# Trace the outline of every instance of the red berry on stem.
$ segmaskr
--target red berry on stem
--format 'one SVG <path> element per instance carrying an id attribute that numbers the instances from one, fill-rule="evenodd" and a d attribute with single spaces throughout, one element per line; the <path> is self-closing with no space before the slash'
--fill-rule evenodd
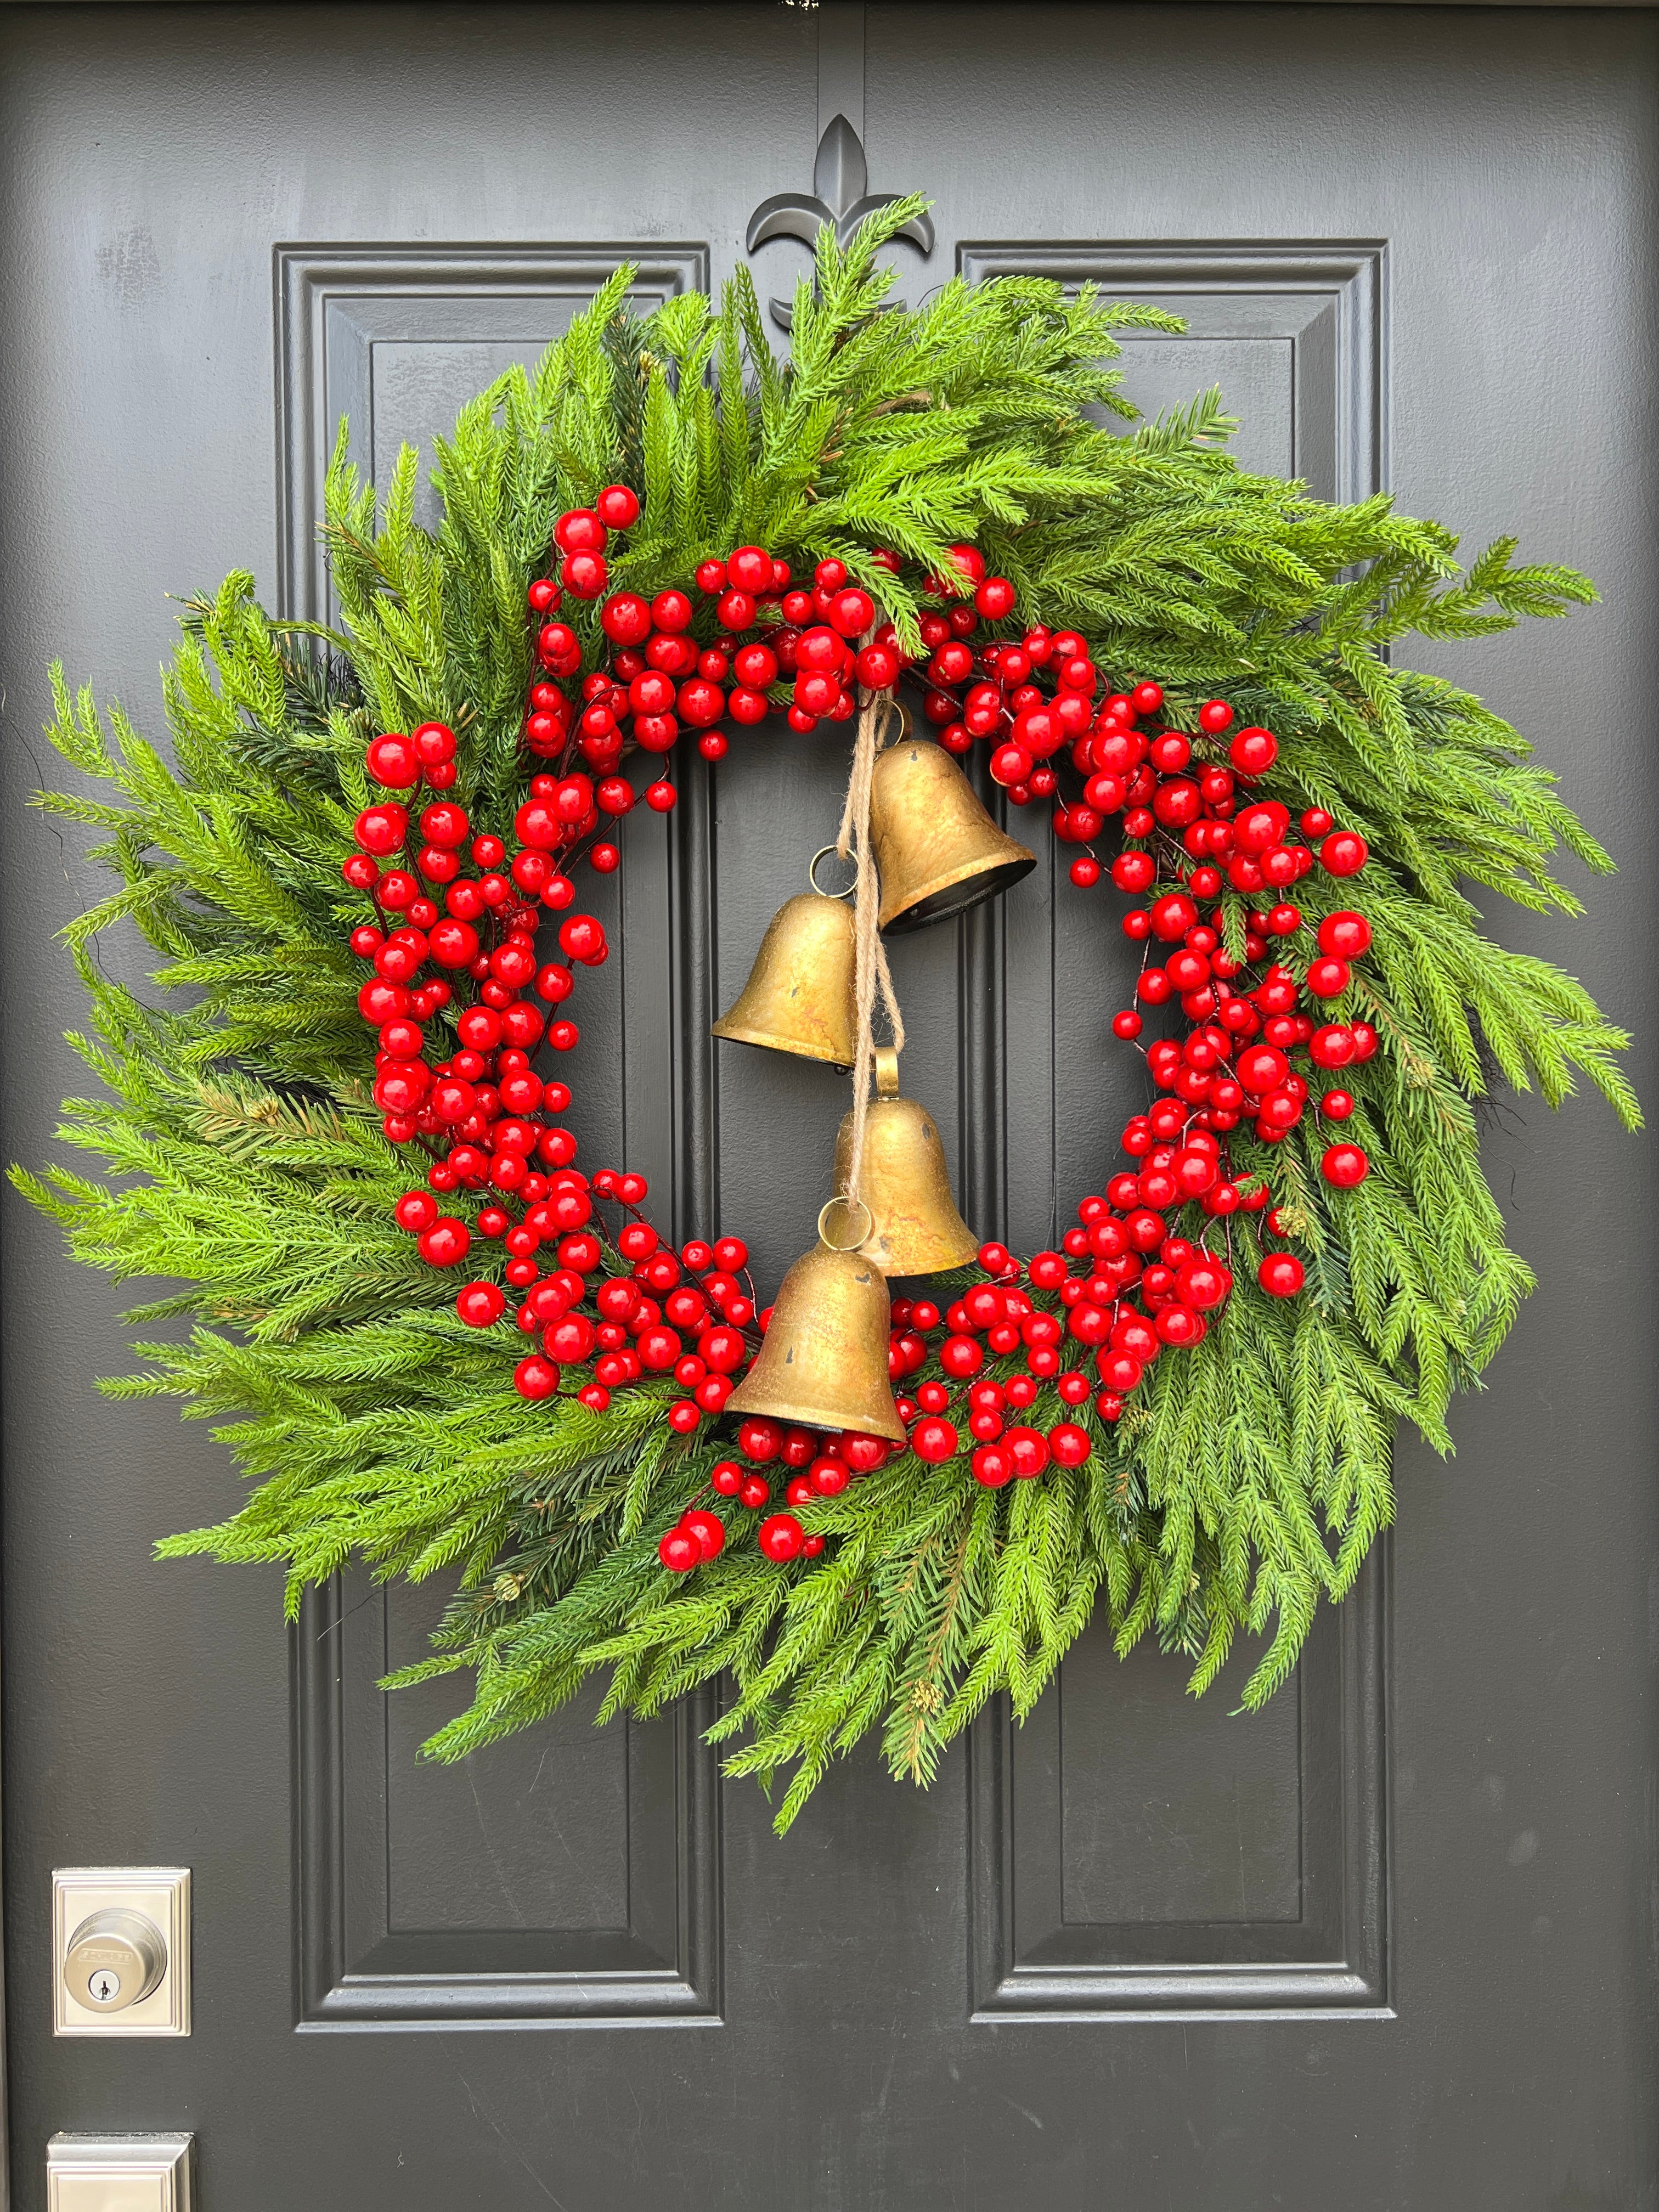
<path id="1" fill-rule="evenodd" d="M 637 520 L 641 510 L 640 500 L 629 487 L 612 484 L 601 492 L 596 503 L 596 510 L 599 520 L 610 529 L 627 529 Z"/>
<path id="2" fill-rule="evenodd" d="M 686 1527 L 678 1527 L 665 1533 L 658 1546 L 659 1560 L 665 1569 L 677 1575 L 689 1572 L 702 1562 L 704 1553 L 696 1536 Z"/>
<path id="3" fill-rule="evenodd" d="M 1310 963 L 1306 975 L 1306 988 L 1317 997 L 1335 998 L 1346 989 L 1351 980 L 1351 970 L 1346 960 L 1333 957 L 1322 957 Z"/>
<path id="4" fill-rule="evenodd" d="M 1357 831 L 1337 830 L 1327 836 L 1320 847 L 1320 858 L 1327 872 L 1334 876 L 1343 878 L 1357 874 L 1364 866 L 1369 855 L 1369 849 L 1365 841 Z"/>
<path id="5" fill-rule="evenodd" d="M 1276 738 L 1265 728 L 1251 726 L 1239 730 L 1231 739 L 1229 748 L 1229 759 L 1240 774 L 1254 776 L 1265 773 L 1278 757 L 1279 748 Z"/>
<path id="6" fill-rule="evenodd" d="M 717 1556 L 724 1547 L 726 1537 L 725 1525 L 717 1514 L 705 1509 L 692 1508 L 682 1516 L 680 1527 L 692 1536 L 698 1546 L 702 1559 L 712 1559 Z"/>
<path id="7" fill-rule="evenodd" d="M 793 1514 L 781 1512 L 769 1516 L 761 1523 L 757 1539 L 760 1550 L 768 1559 L 779 1564 L 786 1563 L 800 1555 L 804 1542 L 804 1532 L 800 1523 Z"/>
<path id="8" fill-rule="evenodd" d="M 1369 1158 L 1361 1147 L 1350 1142 L 1331 1146 L 1322 1156 L 1321 1170 L 1325 1180 L 1337 1188 L 1348 1189 L 1355 1188 L 1364 1180 L 1369 1172 Z"/>
<path id="9" fill-rule="evenodd" d="M 445 1268 L 457 1265 L 466 1255 L 471 1242 L 470 1232 L 463 1223 L 454 1218 L 441 1216 L 419 1235 L 417 1248 L 421 1257 L 428 1266 Z"/>
<path id="10" fill-rule="evenodd" d="M 489 1327 L 501 1318 L 506 1305 L 505 1297 L 497 1285 L 481 1281 L 464 1287 L 457 1295 L 456 1306 L 459 1317 L 468 1327 L 477 1328 Z"/>
<path id="11" fill-rule="evenodd" d="M 1318 931 L 1319 948 L 1322 953 L 1351 961 L 1363 955 L 1371 945 L 1373 931 L 1364 915 L 1349 909 L 1329 914 L 1321 921 Z"/>
<path id="12" fill-rule="evenodd" d="M 533 1401 L 544 1400 L 556 1394 L 559 1387 L 560 1370 L 553 1362 L 538 1354 L 532 1354 L 520 1360 L 514 1370 L 514 1386 L 520 1395 Z"/>
<path id="13" fill-rule="evenodd" d="M 369 777 L 384 787 L 397 789 L 410 788 L 421 780 L 421 759 L 410 738 L 399 733 L 387 733 L 373 739 L 367 750 L 366 765 Z"/>
<path id="14" fill-rule="evenodd" d="M 928 1418 L 918 1422 L 911 1435 L 911 1446 L 920 1458 L 933 1463 L 941 1462 L 954 1455 L 959 1446 L 958 1432 L 951 1422 L 938 1418 Z"/>

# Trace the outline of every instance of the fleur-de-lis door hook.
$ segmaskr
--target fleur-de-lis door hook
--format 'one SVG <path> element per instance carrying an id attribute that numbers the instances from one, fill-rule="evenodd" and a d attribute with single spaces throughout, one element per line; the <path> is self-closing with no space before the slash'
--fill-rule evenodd
<path id="1" fill-rule="evenodd" d="M 903 197 L 896 193 L 872 194 L 868 191 L 867 161 L 860 136 L 845 115 L 837 113 L 822 133 L 816 155 L 812 194 L 781 192 L 763 201 L 751 214 L 746 235 L 746 249 L 751 255 L 768 240 L 787 236 L 812 247 L 821 225 L 833 224 L 838 242 L 845 247 L 864 217 Z M 931 217 L 925 210 L 908 221 L 896 234 L 915 246 L 925 258 L 932 253 L 936 235 Z M 774 319 L 787 331 L 792 325 L 793 308 L 791 301 L 775 298 L 769 302 Z"/>

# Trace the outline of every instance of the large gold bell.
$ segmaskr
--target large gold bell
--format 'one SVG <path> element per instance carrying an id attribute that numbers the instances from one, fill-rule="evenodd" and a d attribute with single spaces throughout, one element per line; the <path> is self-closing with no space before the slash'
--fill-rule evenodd
<path id="1" fill-rule="evenodd" d="M 854 915 L 847 902 L 811 891 L 791 898 L 779 909 L 766 930 L 747 982 L 732 1006 L 713 1026 L 714 1036 L 850 1067 L 856 1056 L 855 955 Z"/>
<path id="2" fill-rule="evenodd" d="M 784 1277 L 758 1356 L 744 1381 L 726 1402 L 729 1413 L 764 1416 L 818 1429 L 850 1429 L 902 1443 L 907 1435 L 894 1401 L 888 1375 L 890 1301 L 884 1277 L 873 1261 L 855 1251 L 834 1249 L 822 1241 L 792 1266 Z"/>
<path id="3" fill-rule="evenodd" d="M 891 1047 L 881 1047 L 876 1054 L 878 1097 L 868 1106 L 860 1176 L 860 1198 L 872 1218 L 872 1231 L 856 1249 L 889 1275 L 924 1275 L 965 1266 L 976 1256 L 979 1241 L 963 1220 L 954 1201 L 942 1140 L 931 1115 L 916 1101 L 897 1096 L 897 1055 Z M 850 1112 L 841 1124 L 834 1163 L 836 1185 L 842 1188 L 850 1159 L 854 1117 Z"/>
<path id="4" fill-rule="evenodd" d="M 949 753 L 932 740 L 907 738 L 876 757 L 872 785 L 871 824 L 880 884 L 879 927 L 884 933 L 906 932 L 953 915 L 1006 889 L 1034 868 L 1036 855 L 998 829 Z"/>

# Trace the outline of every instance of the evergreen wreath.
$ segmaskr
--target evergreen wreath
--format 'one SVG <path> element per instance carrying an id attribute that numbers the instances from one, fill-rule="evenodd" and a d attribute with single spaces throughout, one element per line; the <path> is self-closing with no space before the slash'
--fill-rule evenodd
<path id="1" fill-rule="evenodd" d="M 878 1724 L 893 1773 L 929 1782 L 943 1748 L 998 1691 L 1024 1717 L 1103 1592 L 1121 1653 L 1150 1633 L 1210 1685 L 1241 1628 L 1267 1639 L 1243 1698 L 1259 1705 L 1289 1674 L 1322 1596 L 1340 1599 L 1393 1510 L 1391 1440 L 1404 1418 L 1443 1455 L 1451 1391 L 1476 1382 L 1531 1283 L 1479 1164 L 1479 1109 L 1501 1086 L 1561 1103 L 1586 1076 L 1633 1130 L 1641 1115 L 1614 1056 L 1628 1042 L 1571 976 L 1484 937 L 1474 895 L 1575 914 L 1550 865 L 1559 843 L 1598 872 L 1612 867 L 1515 730 L 1456 685 L 1390 665 L 1401 639 L 1475 637 L 1595 597 L 1568 568 L 1517 565 L 1507 538 L 1461 569 L 1455 536 L 1376 499 L 1334 507 L 1231 460 L 1218 394 L 1128 432 L 1113 331 L 1175 320 L 1029 278 L 948 283 L 915 312 L 888 310 L 876 251 L 921 205 L 900 202 L 841 246 L 827 229 L 794 304 L 792 359 L 774 358 L 748 276 L 634 319 L 621 270 L 535 368 L 500 377 L 436 446 L 437 528 L 416 524 L 416 454 L 404 450 L 379 504 L 337 447 L 325 492 L 338 630 L 269 617 L 244 574 L 188 604 L 164 693 L 173 759 L 54 672 L 53 743 L 77 776 L 38 803 L 89 827 L 119 886 L 65 933 L 92 1004 L 92 1035 L 71 1038 L 102 1089 L 65 1105 L 61 1134 L 115 1180 L 12 1170 L 87 1263 L 178 1283 L 128 1319 L 191 1318 L 108 1394 L 183 1398 L 258 1483 L 231 1519 L 161 1543 L 161 1553 L 286 1564 L 289 1606 L 355 1557 L 383 1579 L 460 1571 L 432 1656 L 392 1682 L 471 1668 L 476 1695 L 426 1747 L 452 1759 L 538 1718 L 605 1669 L 604 1713 L 646 1713 L 721 1674 L 728 1772 L 789 1776 L 777 1820 L 786 1826 L 835 1756 Z M 988 733 L 1015 801 L 1043 798 L 1074 759 L 1089 787 L 1056 804 L 1056 828 L 1082 847 L 1125 815 L 1113 878 L 1146 898 L 1126 925 L 1159 954 L 1141 1003 L 1179 994 L 1209 1052 L 1148 1047 L 1155 1101 L 1126 1133 L 1134 1158 L 1052 1254 L 1021 1268 L 1003 1252 L 895 1313 L 911 1446 L 795 1437 L 719 1410 L 759 1339 L 738 1239 L 668 1253 L 639 1215 L 640 1178 L 578 1172 L 551 1115 L 568 1095 L 530 1055 L 548 1018 L 520 996 L 536 902 L 552 910 L 565 960 L 603 957 L 603 932 L 566 906 L 577 860 L 614 866 L 624 720 L 647 756 L 688 720 L 718 759 L 730 726 L 782 714 L 832 739 L 854 696 L 927 659 L 926 713 L 956 750 Z M 618 598 L 690 643 L 664 711 L 629 679 Z M 456 1290 L 447 1266 L 516 1224 L 505 1273 L 563 1356 L 527 1346 L 494 1279 Z M 672 1285 L 706 1357 L 643 1365 L 625 1322 Z M 95 939 L 131 922 L 161 955 L 156 1006 L 98 967 Z M 448 965 L 387 962 L 400 905 L 452 935 Z M 382 872 L 422 775 L 431 793 L 421 861 Z M 459 1067 L 477 1158 L 461 1160 L 432 1093 Z M 491 1188 L 489 1131 L 515 1101 L 530 1139 Z M 447 1075 L 386 1049 L 398 1024 L 445 1036 Z M 471 833 L 485 885 L 436 916 Z M 981 1389 L 969 1438 L 944 1418 L 972 1364 Z M 1346 1086 L 1322 1115 L 1291 1058 L 1324 1077 Z M 556 1008 L 572 969 L 527 958 Z M 785 1472 L 787 1512 L 746 1510 Z M 797 651 L 802 600 L 823 665 Z"/>

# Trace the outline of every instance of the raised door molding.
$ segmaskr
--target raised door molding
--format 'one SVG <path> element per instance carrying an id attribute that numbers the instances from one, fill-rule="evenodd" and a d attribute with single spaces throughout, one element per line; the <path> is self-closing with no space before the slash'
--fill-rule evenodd
<path id="1" fill-rule="evenodd" d="M 1292 437 L 1289 472 L 1304 479 L 1319 496 L 1347 503 L 1386 487 L 1387 248 L 1382 241 L 1316 241 L 963 243 L 957 249 L 958 272 L 973 282 L 1006 274 L 1048 276 L 1071 287 L 1090 283 L 1111 296 L 1152 301 L 1186 318 L 1188 331 L 1179 338 L 1144 332 L 1125 333 L 1127 345 L 1194 347 L 1206 340 L 1285 347 Z"/>
<path id="2" fill-rule="evenodd" d="M 276 445 L 279 474 L 279 583 L 283 612 L 319 620 L 326 605 L 326 579 L 316 541 L 324 477 L 340 417 L 350 416 L 356 458 L 371 466 L 375 451 L 374 350 L 378 346 L 520 347 L 532 357 L 555 337 L 619 266 L 631 262 L 638 271 L 633 295 L 642 313 L 684 291 L 708 289 L 708 252 L 704 244 L 435 245 L 341 244 L 277 246 L 274 257 L 276 343 Z"/>
<path id="3" fill-rule="evenodd" d="M 1023 1729 L 1000 1702 L 976 1723 L 970 1742 L 969 1985 L 976 2022 L 1388 2014 L 1387 1539 L 1382 1539 L 1345 1606 L 1322 1613 L 1294 1677 L 1261 1716 L 1229 1718 L 1243 1665 L 1235 1664 L 1199 1710 L 1181 1695 L 1186 1663 L 1143 1650 L 1120 1668 L 1098 1617 Z M 1386 247 L 1378 241 L 1105 242 L 962 243 L 957 265 L 969 280 L 1033 274 L 1170 308 L 1187 319 L 1184 334 L 1123 333 L 1126 387 L 1150 415 L 1219 380 L 1243 419 L 1239 442 L 1246 465 L 1304 479 L 1318 497 L 1358 501 L 1386 483 Z M 1096 1184 L 1112 1131 L 1140 1093 L 1086 1020 L 1059 1023 L 1054 1007 L 1110 1006 L 1129 981 L 1114 915 L 1077 897 L 1048 851 L 1014 900 L 981 907 L 963 924 L 963 1171 L 971 1218 L 998 1220 L 1026 1249 L 1058 1236 L 1055 1212 Z"/>
<path id="4" fill-rule="evenodd" d="M 385 1594 L 340 1578 L 307 1601 L 293 1645 L 297 2025 L 302 2031 L 720 2024 L 721 1923 L 719 1779 L 714 1758 L 698 1739 L 715 1715 L 711 1698 L 699 1694 L 653 1723 L 622 1718 L 595 1732 L 588 1712 L 571 1712 L 477 1759 L 498 1761 L 495 1776 L 416 1767 L 417 1726 L 393 1727 L 377 1681 L 391 1657 Z M 557 1876 L 577 1852 L 585 1892 L 574 1908 Z M 599 1788 L 570 1767 L 583 1754 L 602 1765 Z M 425 1813 L 398 1832 L 398 1802 L 412 1798 Z M 500 1859 L 517 1848 L 529 1878 L 514 1881 Z M 489 1915 L 505 1892 L 515 1911 Z"/>
<path id="5" fill-rule="evenodd" d="M 699 1737 L 714 1714 L 706 1697 L 652 1724 L 620 1721 L 598 1733 L 574 1710 L 453 1771 L 421 1765 L 416 1745 L 457 1702 L 379 1692 L 380 1675 L 422 1651 L 420 1600 L 352 1577 L 310 1600 L 293 1642 L 296 2014 L 302 2030 L 719 2023 L 722 1974 L 718 1765 Z M 327 610 L 326 574 L 317 538 L 325 471 L 341 415 L 350 417 L 353 456 L 373 477 L 406 439 L 426 446 L 464 401 L 514 359 L 532 362 L 620 265 L 633 263 L 641 311 L 708 281 L 705 246 L 654 243 L 508 246 L 358 244 L 278 246 L 275 255 L 281 599 L 285 611 L 316 618 Z M 711 1106 L 700 912 L 708 900 L 708 778 L 692 772 L 672 822 L 641 821 L 622 880 L 595 887 L 594 901 L 619 945 L 589 1004 L 597 1046 L 584 1071 L 586 1103 L 684 1218 L 705 1216 Z M 623 956 L 623 939 L 670 951 Z"/>

